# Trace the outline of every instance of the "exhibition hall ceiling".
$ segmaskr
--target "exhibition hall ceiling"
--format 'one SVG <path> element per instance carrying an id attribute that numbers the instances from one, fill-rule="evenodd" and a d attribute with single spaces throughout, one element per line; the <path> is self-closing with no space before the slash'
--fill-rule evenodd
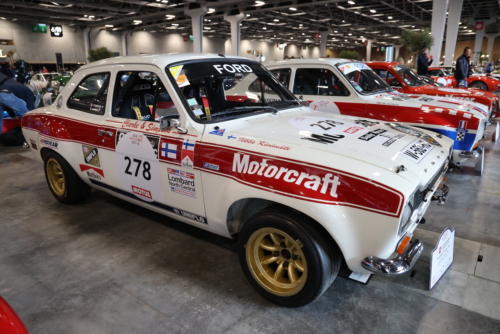
<path id="1" fill-rule="evenodd" d="M 65 24 L 79 29 L 89 27 L 114 31 L 137 31 L 144 30 L 154 33 L 178 33 L 186 35 L 192 34 L 191 17 L 184 15 L 184 7 L 199 4 L 206 4 L 209 10 L 204 19 L 204 35 L 213 38 L 230 38 L 230 24 L 223 19 L 225 14 L 233 15 L 242 12 L 250 15 L 241 24 L 241 32 L 242 38 L 271 41 L 285 43 L 319 44 L 317 32 L 329 30 L 328 47 L 359 47 L 364 39 L 377 38 L 377 44 L 386 45 L 396 44 L 403 30 L 417 30 L 431 26 L 433 4 L 432 0 L 368 0 L 340 1 L 336 0 L 254 1 L 231 0 L 211 1 L 151 0 L 147 1 L 133 0 L 67 0 L 47 1 L 25 0 L 1 0 L 0 7 L 1 19 L 34 23 Z M 497 23 L 500 12 L 500 0 L 463 0 L 463 5 L 458 40 L 467 40 L 475 38 L 474 21 L 484 21 L 488 24 L 485 33 L 496 33 L 500 31 Z"/>

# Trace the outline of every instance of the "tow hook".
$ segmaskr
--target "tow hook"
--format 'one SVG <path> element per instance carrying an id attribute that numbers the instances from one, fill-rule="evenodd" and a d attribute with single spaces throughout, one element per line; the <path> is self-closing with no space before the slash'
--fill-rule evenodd
<path id="1" fill-rule="evenodd" d="M 437 204 L 438 206 L 442 206 L 446 203 L 448 194 L 449 192 L 449 188 L 445 185 L 447 184 L 443 184 L 440 190 L 441 190 L 441 194 L 439 195 L 434 194 L 431 198 L 431 201 L 438 201 Z"/>

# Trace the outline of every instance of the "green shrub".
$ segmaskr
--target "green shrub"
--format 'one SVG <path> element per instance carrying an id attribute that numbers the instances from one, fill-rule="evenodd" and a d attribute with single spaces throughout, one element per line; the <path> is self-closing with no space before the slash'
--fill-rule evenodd
<path id="1" fill-rule="evenodd" d="M 358 60 L 361 60 L 361 55 L 356 51 L 352 51 L 344 50 L 340 52 L 339 57 L 342 58 Z"/>
<path id="2" fill-rule="evenodd" d="M 92 62 L 112 57 L 112 51 L 108 49 L 105 47 L 101 47 L 99 48 L 93 49 L 89 49 L 89 54 L 88 58 L 89 62 Z"/>

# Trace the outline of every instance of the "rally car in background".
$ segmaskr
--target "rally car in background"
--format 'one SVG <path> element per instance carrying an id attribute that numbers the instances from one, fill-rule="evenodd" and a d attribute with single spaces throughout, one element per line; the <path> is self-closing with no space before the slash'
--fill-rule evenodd
<path id="1" fill-rule="evenodd" d="M 447 87 L 453 88 L 458 86 L 455 78 L 453 73 L 450 69 L 446 68 L 430 68 L 428 71 L 429 76 L 435 81 Z"/>
<path id="2" fill-rule="evenodd" d="M 365 62 L 371 68 L 393 88 L 399 92 L 407 94 L 418 94 L 432 96 L 440 96 L 460 99 L 469 102 L 476 102 L 487 106 L 488 117 L 499 111 L 498 97 L 491 93 L 486 91 L 475 89 L 467 89 L 443 87 L 438 87 L 428 84 L 420 79 L 421 78 L 406 65 L 395 62 Z"/>
<path id="3" fill-rule="evenodd" d="M 317 111 L 305 106 L 259 63 L 244 58 L 205 54 L 174 54 L 121 57 L 94 62 L 78 70 L 52 105 L 29 112 L 22 119 L 23 132 L 34 154 L 43 164 L 49 189 L 58 201 L 69 204 L 88 197 L 91 188 L 102 190 L 122 199 L 208 231 L 227 237 L 238 237 L 238 255 L 244 273 L 251 284 L 262 296 L 276 304 L 291 307 L 302 306 L 315 300 L 330 286 L 344 260 L 350 270 L 365 274 L 396 275 L 408 272 L 419 257 L 423 246 L 412 234 L 432 201 L 444 205 L 448 189 L 443 183 L 443 175 L 447 169 L 454 141 L 437 133 L 411 127 L 395 122 L 389 123 Z M 249 91 L 247 82 L 254 83 Z"/>
<path id="4" fill-rule="evenodd" d="M 363 63 L 345 59 L 319 58 L 321 59 L 308 59 L 286 60 L 266 63 L 266 66 L 283 84 L 291 89 L 293 93 L 309 102 L 311 108 L 325 112 L 379 120 L 379 122 L 401 122 L 408 125 L 424 128 L 440 133 L 454 140 L 453 162 L 458 165 L 468 159 L 478 157 L 480 153 L 478 142 L 483 138 L 487 116 L 485 111 L 487 107 L 479 104 L 448 98 L 401 94 L 394 90 L 370 68 Z"/>
<path id="5" fill-rule="evenodd" d="M 31 79 L 31 83 L 35 85 L 38 90 L 40 91 L 44 90 L 48 88 L 48 84 L 51 79 L 61 75 L 60 73 L 54 73 L 56 72 L 52 73 L 37 73 L 33 75 Z"/>
<path id="6" fill-rule="evenodd" d="M 499 92 L 500 88 L 500 80 L 494 76 L 490 75 L 483 74 L 476 71 L 473 71 L 472 75 L 467 78 L 468 88 L 475 88 L 491 92 Z M 445 78 L 446 82 L 451 82 L 453 85 L 453 87 L 458 87 L 456 79 L 454 78 L 454 74 L 455 68 L 442 66 L 443 67 L 430 67 L 429 72 L 430 76 L 434 79 L 436 77 Z"/>

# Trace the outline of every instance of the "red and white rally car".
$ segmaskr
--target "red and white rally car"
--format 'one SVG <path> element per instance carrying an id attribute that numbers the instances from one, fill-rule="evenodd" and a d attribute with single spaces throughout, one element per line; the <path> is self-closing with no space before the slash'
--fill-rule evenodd
<path id="1" fill-rule="evenodd" d="M 491 93 L 500 92 L 500 80 L 494 76 L 490 76 L 476 72 L 473 72 L 473 74 L 467 78 L 468 88 L 475 88 L 491 92 Z M 449 83 L 453 84 L 453 86 L 447 86 L 450 87 L 458 87 L 456 79 L 455 80 L 454 75 L 455 67 L 449 67 L 441 66 L 437 67 L 429 67 L 429 73 L 431 77 L 438 82 L 443 83 L 435 78 L 444 78 L 448 84 Z"/>
<path id="2" fill-rule="evenodd" d="M 380 122 L 316 111 L 304 106 L 259 63 L 243 58 L 195 54 L 175 54 L 119 57 L 92 63 L 78 70 L 52 105 L 29 112 L 22 119 L 23 132 L 34 154 L 43 164 L 50 191 L 61 203 L 71 203 L 88 197 L 91 188 L 102 190 L 122 199 L 219 235 L 239 238 L 238 251 L 241 266 L 248 280 L 261 295 L 279 305 L 296 307 L 307 304 L 319 297 L 333 281 L 343 260 L 352 271 L 366 274 L 397 275 L 409 271 L 422 252 L 422 243 L 411 236 L 433 199 L 444 205 L 448 189 L 442 182 L 452 148 L 452 140 L 438 134 L 394 123 L 387 125 Z M 235 94 L 241 84 L 244 90 Z"/>
<path id="3" fill-rule="evenodd" d="M 492 116 L 499 111 L 498 97 L 496 95 L 486 91 L 475 89 L 452 88 L 446 87 L 437 87 L 425 82 L 414 72 L 406 65 L 395 62 L 367 62 L 366 64 L 371 68 L 392 87 L 399 92 L 407 94 L 419 94 L 423 95 L 448 97 L 463 100 L 469 102 L 476 102 L 487 106 L 488 110 L 488 116 Z"/>
<path id="4" fill-rule="evenodd" d="M 447 98 L 402 94 L 395 91 L 383 80 L 378 76 L 364 63 L 343 59 L 319 58 L 321 59 L 303 59 L 269 62 L 266 66 L 283 84 L 291 89 L 294 94 L 299 95 L 309 103 L 312 109 L 333 113 L 380 120 L 386 122 L 402 122 L 408 125 L 416 126 L 438 132 L 454 140 L 453 162 L 458 165 L 468 159 L 479 156 L 478 143 L 483 137 L 487 117 L 484 105 Z"/>

